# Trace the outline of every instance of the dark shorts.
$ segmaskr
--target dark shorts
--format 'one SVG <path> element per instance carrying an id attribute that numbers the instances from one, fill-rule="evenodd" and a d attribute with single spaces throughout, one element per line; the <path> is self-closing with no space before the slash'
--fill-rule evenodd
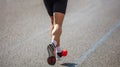
<path id="1" fill-rule="evenodd" d="M 67 5 L 67 1 L 69 0 L 44 0 L 44 3 L 46 7 L 47 11 L 50 16 L 53 16 L 54 11 L 55 12 L 59 12 L 65 14 Z"/>

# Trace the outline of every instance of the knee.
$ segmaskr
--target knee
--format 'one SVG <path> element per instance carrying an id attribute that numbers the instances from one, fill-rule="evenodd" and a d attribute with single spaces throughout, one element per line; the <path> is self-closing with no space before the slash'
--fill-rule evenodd
<path id="1" fill-rule="evenodd" d="M 56 24 L 55 27 L 57 31 L 61 32 L 62 30 L 62 26 L 58 24 Z"/>

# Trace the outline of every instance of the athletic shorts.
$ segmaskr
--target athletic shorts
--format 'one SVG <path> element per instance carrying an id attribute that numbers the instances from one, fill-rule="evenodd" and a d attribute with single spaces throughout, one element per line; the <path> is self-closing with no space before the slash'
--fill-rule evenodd
<path id="1" fill-rule="evenodd" d="M 44 0 L 44 3 L 46 7 L 47 11 L 49 15 L 49 16 L 53 16 L 54 11 L 55 12 L 59 12 L 65 14 L 67 5 L 67 1 L 69 0 Z"/>

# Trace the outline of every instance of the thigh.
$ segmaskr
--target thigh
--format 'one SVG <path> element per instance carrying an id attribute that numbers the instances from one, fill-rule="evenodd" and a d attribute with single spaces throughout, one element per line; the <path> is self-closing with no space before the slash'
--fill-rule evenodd
<path id="1" fill-rule="evenodd" d="M 53 14 L 55 20 L 54 24 L 58 24 L 61 28 L 63 23 L 64 18 L 64 14 L 59 12 L 54 12 L 54 16 Z"/>

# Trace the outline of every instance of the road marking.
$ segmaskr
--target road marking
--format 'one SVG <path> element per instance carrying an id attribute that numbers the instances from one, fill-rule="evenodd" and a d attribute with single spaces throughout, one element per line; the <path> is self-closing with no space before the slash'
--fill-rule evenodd
<path id="1" fill-rule="evenodd" d="M 118 23 L 114 26 L 105 34 L 94 44 L 93 44 L 91 48 L 87 49 L 89 50 L 85 52 L 81 57 L 76 60 L 75 59 L 75 63 L 77 63 L 77 65 L 70 66 L 73 67 L 77 67 L 81 65 L 89 56 L 92 52 L 94 52 L 101 44 L 102 46 L 102 44 L 112 33 L 113 32 L 119 27 L 120 27 L 120 22 Z"/>

